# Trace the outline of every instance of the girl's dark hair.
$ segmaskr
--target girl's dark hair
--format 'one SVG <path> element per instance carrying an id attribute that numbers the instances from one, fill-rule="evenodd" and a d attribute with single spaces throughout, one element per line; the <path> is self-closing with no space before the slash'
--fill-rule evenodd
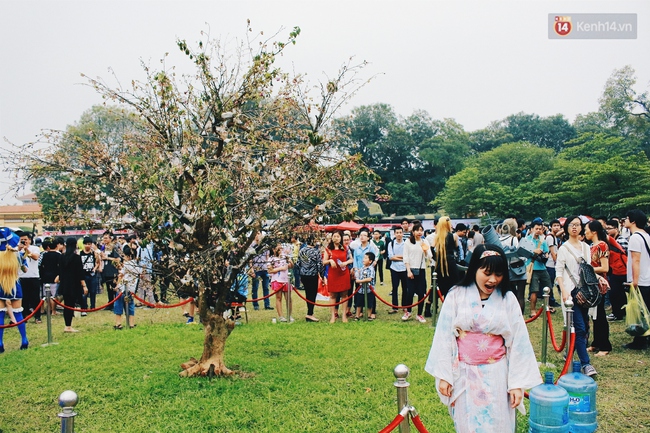
<path id="1" fill-rule="evenodd" d="M 459 285 L 461 286 L 468 287 L 476 283 L 476 274 L 479 269 L 484 269 L 489 273 L 501 274 L 503 278 L 497 289 L 505 298 L 507 292 L 511 290 L 509 282 L 509 277 L 508 262 L 505 253 L 499 246 L 492 244 L 480 244 L 474 249 L 465 277 Z M 491 255 L 481 258 L 481 257 L 486 250 L 498 252 L 498 255 Z"/>
<path id="2" fill-rule="evenodd" d="M 569 239 L 569 226 L 572 221 L 576 219 L 580 220 L 581 226 L 581 233 L 584 226 L 578 215 L 572 215 L 568 217 L 567 217 L 563 226 L 564 232 L 564 239 L 565 241 Z"/>
<path id="3" fill-rule="evenodd" d="M 73 237 L 67 238 L 65 243 L 66 249 L 64 255 L 62 259 L 62 263 L 66 266 L 69 264 L 76 253 L 77 239 Z"/>
<path id="4" fill-rule="evenodd" d="M 413 233 L 421 228 L 423 228 L 421 223 L 416 221 L 412 226 L 411 235 L 409 238 L 410 242 L 413 244 L 415 244 L 415 236 Z"/>
<path id="5" fill-rule="evenodd" d="M 587 225 L 591 231 L 597 234 L 597 238 L 601 241 L 605 241 L 609 246 L 609 242 L 607 233 L 600 222 L 601 221 L 595 220 L 591 220 Z"/>
<path id="6" fill-rule="evenodd" d="M 332 232 L 332 238 L 335 233 L 337 233 L 340 235 L 341 239 L 341 241 L 339 245 L 339 249 L 343 250 L 344 249 L 343 242 L 343 232 L 339 230 Z M 335 246 L 333 240 L 330 240 L 330 243 L 329 243 L 327 248 L 330 250 L 334 250 L 335 248 Z"/>

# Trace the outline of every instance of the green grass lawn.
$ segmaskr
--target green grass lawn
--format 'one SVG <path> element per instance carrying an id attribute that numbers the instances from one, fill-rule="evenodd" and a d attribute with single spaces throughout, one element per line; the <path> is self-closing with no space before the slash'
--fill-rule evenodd
<path id="1" fill-rule="evenodd" d="M 227 343 L 226 364 L 244 373 L 230 378 L 179 378 L 180 364 L 202 353 L 203 327 L 185 325 L 180 308 L 168 310 L 137 309 L 138 327 L 132 330 L 113 331 L 113 313 L 101 311 L 73 321 L 81 333 L 64 335 L 62 315 L 53 317 L 54 339 L 59 345 L 40 347 L 47 339 L 45 325 L 28 324 L 30 350 L 19 352 L 19 336 L 15 329 L 5 330 L 6 353 L 0 355 L 0 366 L 4 387 L 0 433 L 58 431 L 57 399 L 62 390 L 71 389 L 79 394 L 75 432 L 377 432 L 392 420 L 397 410 L 393 371 L 396 364 L 403 363 L 411 368 L 409 397 L 430 432 L 451 432 L 454 426 L 435 391 L 433 378 L 423 371 L 434 328 L 412 321 L 403 324 L 397 315 L 386 315 L 387 308 L 380 303 L 378 321 L 328 324 L 325 308 L 316 308 L 320 323 L 305 323 L 305 304 L 294 295 L 295 324 L 271 323 L 274 311 L 249 311 L 250 322 L 236 327 Z M 629 340 L 620 321 L 612 325 L 612 340 L 616 350 L 606 357 L 592 359 L 598 373 L 599 432 L 650 431 L 649 352 L 623 351 L 619 346 Z M 528 325 L 533 344 L 539 354 L 541 319 Z M 556 365 L 555 373 L 560 372 L 563 362 L 549 344 L 549 361 Z M 518 432 L 527 431 L 527 418 L 518 415 Z M 562 325 L 559 312 L 553 316 L 557 329 Z M 380 293 L 387 295 L 389 286 L 379 286 Z"/>

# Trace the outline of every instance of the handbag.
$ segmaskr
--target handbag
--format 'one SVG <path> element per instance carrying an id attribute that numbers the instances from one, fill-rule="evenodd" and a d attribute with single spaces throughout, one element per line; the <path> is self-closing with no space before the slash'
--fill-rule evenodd
<path id="1" fill-rule="evenodd" d="M 627 305 L 625 306 L 626 312 L 626 327 L 625 332 L 634 337 L 638 337 L 650 335 L 650 313 L 637 286 L 631 285 Z"/>
<path id="2" fill-rule="evenodd" d="M 414 276 L 418 276 L 420 273 L 421 268 L 424 266 L 424 254 L 421 260 L 420 265 L 418 268 L 411 268 L 411 272 Z"/>
<path id="3" fill-rule="evenodd" d="M 520 281 L 526 279 L 526 261 L 517 255 L 518 247 L 514 246 L 514 239 L 511 235 L 510 240 L 510 245 L 502 246 L 508 260 L 509 276 L 510 281 Z"/>
<path id="4" fill-rule="evenodd" d="M 582 258 L 577 257 L 571 250 L 571 246 L 567 246 L 566 248 L 579 265 L 579 283 L 568 268 L 565 262 L 565 267 L 575 287 L 574 291 L 576 300 L 579 305 L 586 308 L 590 308 L 596 306 L 601 301 L 602 297 L 600 290 L 600 286 L 598 278 L 594 271 L 593 267 Z"/>

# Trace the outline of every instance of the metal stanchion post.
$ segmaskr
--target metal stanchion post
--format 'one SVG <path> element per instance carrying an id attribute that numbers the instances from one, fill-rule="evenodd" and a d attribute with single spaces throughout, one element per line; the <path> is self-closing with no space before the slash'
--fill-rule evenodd
<path id="1" fill-rule="evenodd" d="M 292 323 L 293 322 L 292 317 L 292 293 L 294 286 L 291 282 L 293 275 L 290 278 L 289 286 L 287 291 L 286 298 L 286 302 L 287 316 L 288 323 Z"/>
<path id="2" fill-rule="evenodd" d="M 44 285 L 45 291 L 46 314 L 47 336 L 47 343 L 40 345 L 44 347 L 51 345 L 55 345 L 59 343 L 53 342 L 52 332 L 52 328 L 51 294 L 50 290 L 51 286 L 49 283 Z"/>
<path id="3" fill-rule="evenodd" d="M 566 336 L 567 340 L 565 351 L 565 357 L 569 356 L 570 337 L 573 330 L 573 310 L 574 304 L 571 298 L 568 298 L 564 303 L 566 310 Z"/>
<path id="4" fill-rule="evenodd" d="M 74 433 L 74 418 L 77 414 L 74 410 L 74 408 L 78 402 L 78 395 L 74 391 L 68 390 L 60 394 L 59 399 L 59 406 L 62 407 L 62 412 L 57 415 L 61 420 L 61 433 Z"/>
<path id="5" fill-rule="evenodd" d="M 409 368 L 403 364 L 398 364 L 394 370 L 394 375 L 397 379 L 394 383 L 394 385 L 397 389 L 397 396 L 398 412 L 402 411 L 404 407 L 408 405 L 408 388 L 410 384 L 406 380 L 410 372 Z M 410 427 L 409 418 L 407 415 L 404 420 L 399 424 L 399 433 L 410 433 Z"/>
<path id="6" fill-rule="evenodd" d="M 368 321 L 369 316 L 368 307 L 368 283 L 362 283 L 362 287 L 364 291 L 364 315 L 365 321 Z"/>
<path id="7" fill-rule="evenodd" d="M 125 286 L 124 291 L 123 299 L 124 307 L 124 312 L 126 317 L 126 321 L 127 329 L 130 329 L 130 321 L 128 308 L 130 301 L 130 293 Z"/>
<path id="8" fill-rule="evenodd" d="M 437 277 L 437 273 L 433 271 L 432 278 L 432 292 L 433 296 L 432 311 L 432 326 L 434 327 L 436 326 L 436 322 L 438 306 L 438 300 Z"/>
<path id="9" fill-rule="evenodd" d="M 542 336 L 541 359 L 542 365 L 546 365 L 547 361 L 547 354 L 548 332 L 548 323 L 547 316 L 546 312 L 549 311 L 549 307 L 550 287 L 543 287 L 543 306 L 542 317 L 543 315 L 542 324 Z"/>

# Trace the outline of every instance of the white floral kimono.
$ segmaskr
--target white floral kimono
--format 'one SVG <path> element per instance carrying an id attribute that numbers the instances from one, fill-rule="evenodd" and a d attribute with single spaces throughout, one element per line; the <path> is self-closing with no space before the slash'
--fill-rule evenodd
<path id="1" fill-rule="evenodd" d="M 515 411 L 510 407 L 508 391 L 517 388 L 528 389 L 542 383 L 541 376 L 518 301 L 512 292 L 508 292 L 504 298 L 497 290 L 482 304 L 477 286 L 466 287 L 456 286 L 447 295 L 442 306 L 425 370 L 436 378 L 436 388 L 443 404 L 447 405 L 457 432 L 468 433 L 503 433 L 515 431 Z M 500 360 L 478 365 L 471 365 L 459 360 L 457 338 L 464 336 L 466 331 L 502 336 L 506 353 Z M 451 397 L 445 397 L 438 391 L 441 378 L 453 385 Z M 517 408 L 525 413 L 523 403 Z M 476 350 L 485 350 L 481 345 L 477 345 Z"/>

